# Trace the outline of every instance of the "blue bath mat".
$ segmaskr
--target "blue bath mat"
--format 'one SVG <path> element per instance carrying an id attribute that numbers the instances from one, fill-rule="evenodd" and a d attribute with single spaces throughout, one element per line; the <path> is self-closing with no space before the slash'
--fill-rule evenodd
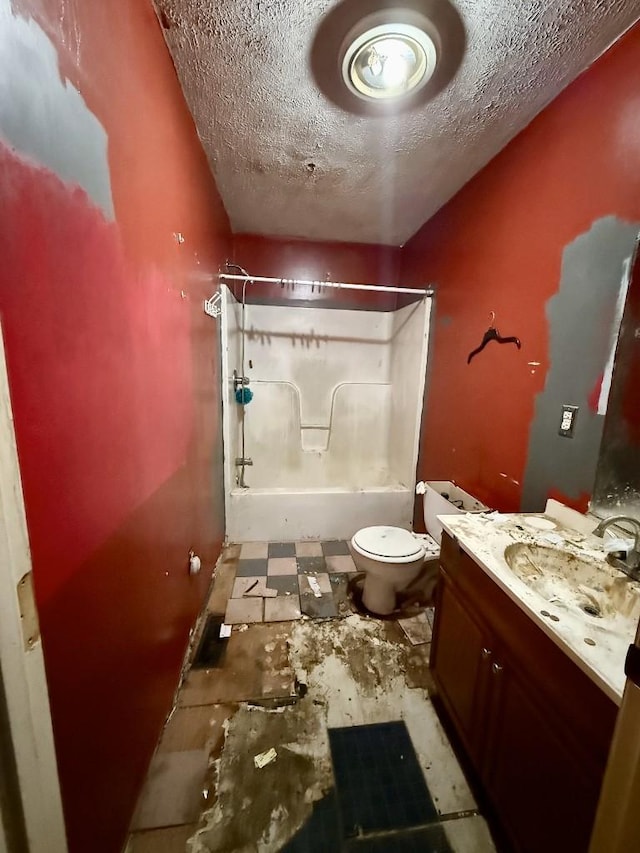
<path id="1" fill-rule="evenodd" d="M 395 830 L 421 826 L 438 821 L 438 814 L 429 792 L 408 731 L 404 722 L 389 722 L 379 724 L 332 729 L 328 731 L 344 838 L 348 838 L 388 830 Z"/>
<path id="2" fill-rule="evenodd" d="M 281 853 L 336 853 L 343 850 L 343 845 L 339 814 L 335 789 L 332 789 L 325 797 L 314 803 L 312 813 L 309 819 L 282 849 Z"/>
<path id="3" fill-rule="evenodd" d="M 282 849 L 281 853 L 453 853 L 441 824 L 437 823 L 424 827 L 396 831 L 384 834 L 347 839 L 343 838 L 340 820 L 340 813 L 335 788 L 323 798 L 313 804 L 313 810 L 309 819 Z"/>

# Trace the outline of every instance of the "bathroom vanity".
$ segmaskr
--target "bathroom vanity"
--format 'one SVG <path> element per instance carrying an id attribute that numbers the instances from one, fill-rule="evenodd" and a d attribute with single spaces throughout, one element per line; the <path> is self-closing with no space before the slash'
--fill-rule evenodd
<path id="1" fill-rule="evenodd" d="M 599 592 L 591 594 L 580 577 L 575 598 L 549 593 L 548 577 L 541 587 L 537 577 L 531 587 L 514 574 L 503 557 L 509 546 L 541 548 L 545 554 L 555 548 L 560 559 L 569 547 L 572 560 L 591 538 L 561 530 L 539 530 L 524 516 L 497 517 L 498 524 L 486 517 L 461 516 L 444 520 L 431 665 L 441 706 L 464 748 L 473 771 L 511 844 L 517 851 L 586 853 L 624 680 L 624 653 L 632 636 L 640 600 L 640 590 L 623 588 L 625 614 L 608 613 L 602 601 L 603 615 L 591 616 L 580 607 L 597 609 Z M 592 546 L 588 560 L 599 559 Z"/>

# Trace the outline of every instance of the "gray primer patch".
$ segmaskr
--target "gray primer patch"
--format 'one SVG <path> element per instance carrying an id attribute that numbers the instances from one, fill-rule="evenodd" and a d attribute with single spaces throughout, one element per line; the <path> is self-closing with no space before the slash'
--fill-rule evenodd
<path id="1" fill-rule="evenodd" d="M 548 303 L 550 366 L 543 392 L 536 397 L 535 413 L 531 428 L 521 504 L 522 511 L 541 511 L 552 488 L 571 498 L 592 492 L 605 417 L 589 410 L 588 399 L 604 371 L 617 330 L 614 322 L 618 297 L 625 273 L 625 263 L 632 255 L 639 226 L 608 216 L 593 223 L 589 231 L 579 236 L 564 249 L 559 291 Z M 579 406 L 573 439 L 563 438 L 557 434 L 564 403 Z"/>
<path id="2" fill-rule="evenodd" d="M 0 0 L 0 135 L 21 153 L 50 168 L 65 182 L 78 183 L 111 220 L 114 214 L 107 153 L 108 137 L 103 127 L 87 106 L 80 93 L 69 82 L 61 80 L 55 47 L 34 20 L 26 20 L 13 14 L 9 0 Z"/>

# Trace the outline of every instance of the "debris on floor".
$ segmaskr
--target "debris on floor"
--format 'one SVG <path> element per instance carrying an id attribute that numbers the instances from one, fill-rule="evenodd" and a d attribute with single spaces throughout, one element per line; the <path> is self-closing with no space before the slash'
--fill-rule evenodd
<path id="1" fill-rule="evenodd" d="M 348 839 L 332 762 L 329 729 L 402 722 L 406 729 L 433 802 L 439 844 L 418 835 L 435 827 L 399 829 L 393 821 L 391 832 L 417 835 L 410 842 L 459 853 L 495 853 L 489 833 L 430 701 L 429 634 L 432 612 L 399 620 L 381 620 L 353 612 L 351 595 L 359 577 L 352 572 L 317 573 L 318 543 L 308 543 L 296 550 L 297 572 L 293 575 L 238 575 L 227 570 L 238 559 L 239 549 L 228 549 L 220 563 L 213 592 L 195 636 L 205 638 L 207 624 L 211 624 L 209 636 L 225 647 L 223 656 L 201 670 L 192 665 L 178 692 L 176 707 L 160 742 L 146 801 L 142 801 L 128 851 L 132 853 L 173 845 L 173 836 L 188 853 L 301 853 L 385 849 L 388 839 L 374 833 Z M 295 597 L 296 621 L 229 625 L 227 600 L 234 591 L 238 605 L 252 604 L 255 589 L 265 617 L 286 618 L 278 609 Z M 283 546 L 247 550 L 247 560 L 292 560 Z M 351 557 L 330 554 L 344 543 L 322 543 L 323 559 L 343 561 Z M 196 750 L 203 751 L 206 766 L 204 783 Z M 264 600 L 272 583 L 278 597 Z"/>
<path id="2" fill-rule="evenodd" d="M 254 764 L 256 768 L 261 769 L 265 766 L 273 761 L 277 758 L 277 751 L 272 746 L 270 749 L 264 752 L 258 754 L 254 756 Z"/>
<path id="3" fill-rule="evenodd" d="M 270 588 L 267 583 L 269 579 L 265 577 L 237 577 L 234 583 L 232 591 L 232 597 L 239 598 L 246 596 L 263 597 L 261 598 L 275 597 L 279 594 L 277 588 Z"/>
<path id="4" fill-rule="evenodd" d="M 317 578 L 312 575 L 308 575 L 307 580 L 308 584 L 312 591 L 315 597 L 319 598 L 322 594 Z"/>
<path id="5" fill-rule="evenodd" d="M 310 816 L 313 802 L 320 799 L 333 785 L 328 741 L 323 710 L 306 696 L 294 705 L 271 711 L 255 707 L 241 707 L 228 724 L 226 740 L 221 755 L 213 768 L 216 782 L 213 807 L 203 814 L 201 828 L 192 842 L 191 853 L 231 853 L 235 851 L 280 851 L 285 843 Z M 277 759 L 259 769 L 254 763 L 254 755 L 268 752 L 274 742 L 278 743 Z"/>
<path id="6" fill-rule="evenodd" d="M 408 687 L 405 671 L 409 645 L 397 625 L 353 614 L 341 620 L 293 622 L 287 625 L 290 666 L 295 675 L 297 700 L 292 704 L 264 708 L 247 701 L 228 722 L 223 749 L 213 768 L 212 795 L 190 849 L 191 853 L 231 853 L 237 851 L 276 853 L 293 837 L 312 815 L 313 805 L 323 799 L 334 785 L 327 729 L 404 720 L 439 816 L 466 811 L 475 814 L 476 805 L 424 689 Z M 277 759 L 264 764 L 255 757 L 270 757 L 277 750 Z M 266 626 L 251 625 L 249 635 Z"/>
<path id="7" fill-rule="evenodd" d="M 476 807 L 473 798 L 434 710 L 427 689 L 409 686 L 407 674 L 407 647 L 402 640 L 402 633 L 395 624 L 353 614 L 339 621 L 294 623 L 289 643 L 291 664 L 297 678 L 308 686 L 307 696 L 325 706 L 327 724 L 330 728 L 402 720 L 406 723 L 437 809 L 442 814 Z"/>
<path id="8" fill-rule="evenodd" d="M 290 632 L 290 623 L 280 623 L 251 625 L 251 631 L 245 626 L 235 626 L 230 638 L 224 641 L 226 648 L 222 667 L 207 669 L 191 669 L 187 674 L 178 696 L 178 705 L 182 707 L 230 702 L 242 702 L 257 698 L 279 699 L 296 696 L 295 677 L 289 663 L 287 643 Z"/>
<path id="9" fill-rule="evenodd" d="M 417 615 L 407 618 L 402 618 L 398 619 L 398 623 L 401 627 L 412 645 L 417 645 L 431 642 L 432 636 L 432 622 L 428 617 L 428 611 L 425 610 Z M 433 613 L 433 608 L 428 609 Z"/>

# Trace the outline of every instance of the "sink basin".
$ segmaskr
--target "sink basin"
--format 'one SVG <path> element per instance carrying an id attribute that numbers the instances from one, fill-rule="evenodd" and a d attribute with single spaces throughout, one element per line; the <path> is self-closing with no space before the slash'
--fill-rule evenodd
<path id="1" fill-rule="evenodd" d="M 596 620 L 605 620 L 600 624 L 605 627 L 604 621 L 637 620 L 640 616 L 640 584 L 630 580 L 618 570 L 603 561 L 578 556 L 568 551 L 525 543 L 514 543 L 506 547 L 504 554 L 505 561 L 516 576 L 548 602 Z"/>

